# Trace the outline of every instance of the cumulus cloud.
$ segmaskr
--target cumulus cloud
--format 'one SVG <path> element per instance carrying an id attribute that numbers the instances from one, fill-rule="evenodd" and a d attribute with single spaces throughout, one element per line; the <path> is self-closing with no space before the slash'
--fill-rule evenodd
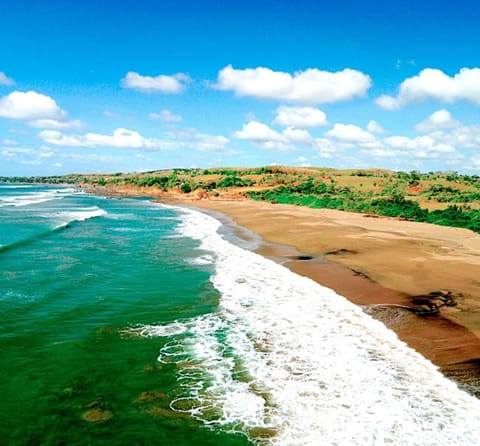
<path id="1" fill-rule="evenodd" d="M 32 91 L 25 92 L 15 91 L 0 99 L 0 117 L 12 119 L 28 120 L 30 121 L 42 119 L 47 119 L 62 120 L 67 114 L 62 110 L 51 97 Z"/>
<path id="2" fill-rule="evenodd" d="M 430 134 L 436 141 L 457 147 L 474 150 L 480 150 L 480 126 L 472 126 L 460 125 L 451 129 L 434 132 Z"/>
<path id="3" fill-rule="evenodd" d="M 282 106 L 276 109 L 276 116 L 274 122 L 277 124 L 287 127 L 293 126 L 299 128 L 305 128 L 325 126 L 328 125 L 326 114 L 317 108 L 309 107 Z"/>
<path id="4" fill-rule="evenodd" d="M 375 137 L 370 133 L 357 126 L 350 124 L 340 124 L 336 123 L 333 128 L 326 133 L 327 136 L 346 143 L 371 143 L 375 141 Z"/>
<path id="5" fill-rule="evenodd" d="M 332 141 L 327 138 L 314 138 L 307 130 L 289 127 L 279 132 L 260 122 L 256 121 L 252 121 L 243 125 L 242 130 L 233 133 L 234 138 L 248 141 L 260 148 L 265 149 L 279 151 L 291 151 L 297 149 L 307 149 L 316 151 L 318 155 L 324 158 L 330 158 L 333 154 L 344 150 L 349 145 L 338 141 Z"/>
<path id="6" fill-rule="evenodd" d="M 257 121 L 251 121 L 246 124 L 244 124 L 242 130 L 234 132 L 233 136 L 237 139 L 246 140 L 251 142 L 257 146 L 266 149 L 282 151 L 286 151 L 291 149 L 296 145 L 312 145 L 314 140 L 307 130 L 291 127 L 285 128 L 281 134 L 265 124 Z"/>
<path id="7" fill-rule="evenodd" d="M 376 104 L 385 110 L 390 110 L 388 111 L 396 110 L 400 108 L 400 104 L 398 100 L 396 98 L 386 95 L 382 95 L 376 99 L 375 102 Z"/>
<path id="8" fill-rule="evenodd" d="M 463 156 L 459 153 L 458 153 L 455 147 L 437 140 L 432 136 L 426 135 L 412 138 L 404 136 L 394 136 L 383 139 L 386 153 L 389 152 L 396 156 L 402 157 L 401 156 L 417 158 L 417 159 L 428 158 L 458 159 Z"/>
<path id="9" fill-rule="evenodd" d="M 4 85 L 9 86 L 14 85 L 14 80 L 6 76 L 7 75 L 3 72 L 0 72 L 0 85 Z"/>
<path id="10" fill-rule="evenodd" d="M 179 115 L 175 114 L 171 111 L 167 109 L 163 109 L 160 113 L 151 113 L 149 114 L 149 118 L 153 120 L 158 120 L 166 122 L 181 122 L 183 118 Z"/>
<path id="11" fill-rule="evenodd" d="M 282 136 L 289 142 L 299 144 L 310 144 L 312 141 L 312 137 L 309 132 L 303 129 L 298 129 L 293 127 L 289 127 L 282 131 Z"/>
<path id="12" fill-rule="evenodd" d="M 135 72 L 128 72 L 121 82 L 121 85 L 125 88 L 135 89 L 144 92 L 158 92 L 166 94 L 174 94 L 182 92 L 185 88 L 186 84 L 190 82 L 191 80 L 189 76 L 183 73 L 179 73 L 172 75 L 145 76 L 139 74 Z"/>
<path id="13" fill-rule="evenodd" d="M 282 141 L 282 136 L 277 132 L 265 124 L 257 121 L 251 121 L 246 124 L 244 124 L 242 130 L 234 132 L 234 137 L 238 139 L 243 139 L 252 141 L 257 142 L 261 142 L 275 140 Z"/>
<path id="14" fill-rule="evenodd" d="M 434 99 L 443 102 L 450 103 L 461 100 L 466 100 L 480 106 L 480 68 L 463 68 L 456 74 L 452 77 L 437 69 L 428 68 L 423 70 L 416 76 L 406 79 L 401 83 L 396 97 L 383 95 L 376 99 L 376 103 L 381 107 L 387 110 L 396 110 L 407 104 L 414 102 L 420 102 L 429 99 Z"/>
<path id="15" fill-rule="evenodd" d="M 267 125 L 257 121 L 251 121 L 246 124 L 244 124 L 242 130 L 234 132 L 233 136 L 237 139 L 246 140 L 251 142 L 257 146 L 268 149 L 286 150 L 288 147 L 286 138 L 276 131 L 272 129 Z"/>
<path id="16" fill-rule="evenodd" d="M 462 158 L 462 155 L 458 152 L 454 146 L 440 142 L 430 136 L 421 136 L 413 138 L 405 136 L 394 136 L 383 139 L 376 144 L 369 147 L 368 145 L 362 147 L 362 152 L 370 156 L 377 158 L 388 158 L 416 160 L 429 159 L 434 159 L 453 160 Z"/>
<path id="17" fill-rule="evenodd" d="M 471 149 L 480 150 L 480 126 L 465 126 L 460 124 L 415 137 L 400 135 L 381 137 L 369 131 L 373 129 L 380 130 L 370 123 L 369 129 L 364 129 L 355 125 L 337 123 L 320 137 L 314 137 L 306 130 L 293 127 L 288 127 L 280 132 L 258 121 L 251 121 L 243 125 L 242 129 L 232 134 L 234 138 L 250 142 L 258 148 L 280 151 L 308 150 L 315 154 L 313 158 L 335 158 L 343 161 L 349 165 L 353 165 L 361 159 L 363 164 L 374 163 L 381 159 L 389 158 L 412 168 L 420 168 L 422 160 L 436 160 L 446 165 L 466 160 L 465 156 L 460 149 Z M 437 119 L 437 123 L 445 125 L 449 120 L 442 119 L 442 114 L 435 115 Z M 303 162 L 298 157 L 297 162 Z"/>
<path id="18" fill-rule="evenodd" d="M 445 144 L 438 144 L 432 136 L 419 136 L 412 138 L 404 136 L 393 136 L 384 139 L 384 142 L 389 146 L 393 148 L 398 149 L 413 151 L 424 150 L 434 150 L 438 152 L 452 152 L 455 150 L 452 146 Z"/>
<path id="19" fill-rule="evenodd" d="M 221 90 L 232 91 L 239 96 L 249 96 L 264 99 L 270 99 L 294 103 L 309 104 L 330 103 L 339 101 L 350 100 L 356 97 L 364 97 L 371 84 L 371 78 L 360 71 L 351 69 L 335 72 L 322 71 L 315 68 L 311 68 L 304 71 L 298 71 L 293 74 L 276 71 L 262 67 L 243 69 L 236 69 L 229 65 L 219 71 L 216 88 Z"/>
<path id="20" fill-rule="evenodd" d="M 88 133 L 84 135 L 66 135 L 56 130 L 44 130 L 38 134 L 39 138 L 47 143 L 59 146 L 68 147 L 83 147 L 87 148 L 104 147 L 124 148 L 145 149 L 154 149 L 156 145 L 154 140 L 143 137 L 140 133 L 122 128 L 115 129 L 112 135 L 106 135 L 94 133 Z"/>
<path id="21" fill-rule="evenodd" d="M 386 132 L 384 128 L 377 122 L 373 120 L 370 120 L 367 125 L 367 129 L 370 133 L 378 135 L 387 133 Z"/>
<path id="22" fill-rule="evenodd" d="M 418 124 L 415 128 L 416 131 L 420 133 L 429 133 L 441 130 L 458 127 L 460 123 L 452 118 L 450 112 L 444 109 L 442 109 L 433 113 L 426 119 Z"/>

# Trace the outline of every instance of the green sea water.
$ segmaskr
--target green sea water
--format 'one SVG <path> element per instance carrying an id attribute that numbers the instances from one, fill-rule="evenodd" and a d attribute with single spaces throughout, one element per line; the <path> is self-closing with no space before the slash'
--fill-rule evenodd
<path id="1" fill-rule="evenodd" d="M 250 444 L 245 436 L 213 429 L 189 416 L 170 409 L 170 403 L 178 394 L 177 365 L 157 362 L 157 357 L 166 339 L 133 336 L 128 329 L 139 324 L 162 324 L 211 312 L 218 306 L 219 295 L 210 282 L 212 265 L 193 262 L 200 254 L 197 241 L 179 235 L 175 229 L 181 219 L 175 211 L 141 199 L 110 199 L 82 194 L 70 189 L 45 187 L 19 187 L 0 185 L 0 443 L 4 445 L 238 445 Z"/>
<path id="2" fill-rule="evenodd" d="M 0 445 L 199 445 L 316 446 L 351 445 L 480 446 L 480 401 L 457 388 L 431 363 L 400 341 L 392 331 L 338 294 L 251 251 L 258 241 L 236 228 L 233 232 L 213 217 L 192 209 L 166 206 L 143 199 L 98 197 L 63 187 L 0 184 Z"/>

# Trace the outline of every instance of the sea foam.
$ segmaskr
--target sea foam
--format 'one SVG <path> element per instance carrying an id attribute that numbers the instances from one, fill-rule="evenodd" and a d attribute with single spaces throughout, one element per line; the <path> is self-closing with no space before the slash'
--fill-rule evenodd
<path id="1" fill-rule="evenodd" d="M 60 200 L 71 194 L 75 192 L 75 189 L 71 188 L 67 188 L 63 189 L 52 189 L 44 191 L 38 192 L 28 192 L 21 195 L 10 196 L 6 196 L 0 197 L 0 207 L 8 207 L 6 206 L 20 207 L 43 203 L 54 200 Z"/>
<path id="2" fill-rule="evenodd" d="M 56 215 L 59 219 L 64 220 L 65 223 L 69 223 L 73 221 L 83 221 L 87 220 L 91 218 L 103 216 L 107 214 L 107 212 L 97 206 L 90 206 L 92 207 L 81 208 L 71 211 L 58 212 Z"/>
<path id="3" fill-rule="evenodd" d="M 178 394 L 171 404 L 172 409 L 188 413 L 207 424 L 229 431 L 243 432 L 256 444 L 291 446 L 310 445 L 480 445 L 480 401 L 460 390 L 440 373 L 434 365 L 399 340 L 393 332 L 338 294 L 269 260 L 231 244 L 218 234 L 220 223 L 212 217 L 190 209 L 182 209 L 183 222 L 177 229 L 182 235 L 200 241 L 200 250 L 210 252 L 215 260 L 215 273 L 210 280 L 221 294 L 218 310 L 214 313 L 162 326 L 144 326 L 133 329 L 139 335 L 164 337 L 166 342 L 160 352 L 159 361 L 178 364 Z"/>

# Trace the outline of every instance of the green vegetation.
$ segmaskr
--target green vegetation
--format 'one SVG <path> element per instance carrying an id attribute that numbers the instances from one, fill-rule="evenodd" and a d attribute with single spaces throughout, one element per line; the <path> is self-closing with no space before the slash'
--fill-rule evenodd
<path id="1" fill-rule="evenodd" d="M 341 170 L 325 168 L 298 168 L 279 166 L 253 168 L 175 169 L 129 174 L 74 175 L 26 178 L 18 177 L 10 178 L 0 177 L 0 182 L 46 183 L 53 184 L 74 184 L 108 190 L 124 186 L 139 188 L 147 194 L 151 192 L 189 194 L 199 191 L 216 196 L 243 195 L 252 199 L 310 207 L 335 209 L 471 229 L 480 233 L 480 177 L 476 175 L 462 175 L 455 172 L 443 173 L 439 172 L 421 173 L 416 171 L 406 172 L 395 172 L 379 169 L 364 169 Z"/>

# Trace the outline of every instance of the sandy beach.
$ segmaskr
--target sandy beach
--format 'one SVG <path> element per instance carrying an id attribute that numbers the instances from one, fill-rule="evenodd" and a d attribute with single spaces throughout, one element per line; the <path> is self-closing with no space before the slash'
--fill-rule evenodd
<path id="1" fill-rule="evenodd" d="M 480 385 L 480 235 L 468 230 L 356 214 L 333 210 L 308 208 L 248 201 L 198 200 L 187 204 L 209 211 L 226 215 L 238 224 L 261 236 L 265 242 L 258 250 L 260 254 L 273 258 L 299 274 L 309 277 L 322 285 L 333 289 L 353 302 L 364 307 L 366 312 L 381 320 L 394 330 L 401 339 L 440 367 L 445 374 L 463 383 Z M 456 306 L 442 306 L 437 316 L 420 316 L 396 305 L 419 308 L 412 298 L 426 295 L 439 290 L 453 297 Z"/>
<path id="2" fill-rule="evenodd" d="M 459 382 L 468 390 L 480 398 L 480 235 L 470 230 L 327 209 L 319 209 L 246 200 L 239 194 L 206 199 L 180 194 L 166 194 L 153 188 L 136 188 L 131 187 L 95 188 L 90 192 L 117 195 L 147 196 L 176 204 L 190 206 L 214 215 L 234 231 L 245 228 L 261 237 L 262 242 L 256 252 L 283 264 L 292 270 L 336 291 L 394 330 L 400 339 L 437 365 L 445 375 Z M 437 315 L 420 316 L 404 308 L 426 308 L 421 302 L 439 292 L 452 298 L 453 306 L 441 306 Z"/>

